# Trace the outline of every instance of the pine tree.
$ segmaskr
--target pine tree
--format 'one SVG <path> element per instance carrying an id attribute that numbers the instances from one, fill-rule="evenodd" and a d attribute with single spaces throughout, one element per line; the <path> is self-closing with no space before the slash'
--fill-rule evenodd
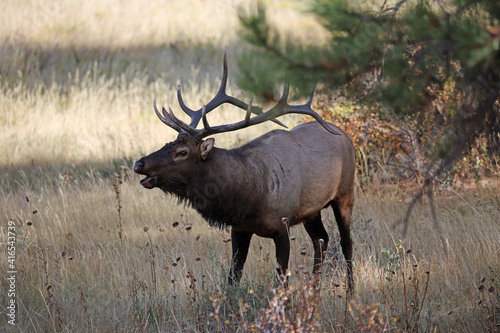
<path id="1" fill-rule="evenodd" d="M 476 136 L 484 132 L 497 140 L 500 134 L 499 111 L 500 67 L 500 2 L 496 0 L 455 0 L 448 3 L 419 1 L 414 4 L 407 4 L 405 0 L 398 0 L 394 7 L 387 8 L 386 4 L 378 11 L 353 5 L 348 0 L 315 0 L 311 6 L 311 10 L 331 33 L 331 39 L 327 47 L 305 48 L 293 43 L 288 43 L 283 47 L 268 22 L 266 9 L 261 3 L 255 14 L 240 14 L 243 38 L 255 47 L 240 58 L 242 73 L 239 83 L 242 87 L 260 96 L 266 97 L 276 84 L 288 82 L 303 93 L 319 82 L 326 84 L 332 90 L 349 87 L 348 93 L 353 100 L 362 98 L 364 103 L 374 106 L 386 116 L 415 120 L 431 110 L 432 102 L 446 94 L 454 100 L 446 104 L 446 110 L 440 110 L 440 125 L 446 127 L 445 135 L 450 137 L 438 140 L 444 147 L 434 147 L 444 162 L 444 166 L 448 167 L 470 146 Z"/>
<path id="2" fill-rule="evenodd" d="M 251 50 L 242 55 L 240 60 L 241 76 L 239 82 L 241 87 L 259 96 L 267 97 L 277 83 L 288 82 L 304 95 L 315 83 L 322 83 L 331 91 L 341 90 L 353 101 L 370 107 L 382 117 L 400 120 L 412 125 L 421 136 L 431 134 L 419 129 L 431 119 L 439 130 L 432 133 L 432 142 L 425 152 L 430 161 L 425 167 L 425 181 L 414 201 L 426 194 L 433 181 L 451 169 L 458 160 L 475 145 L 478 137 L 487 137 L 489 153 L 498 161 L 500 154 L 500 0 L 470 0 L 414 1 L 396 0 L 391 8 L 386 0 L 378 10 L 349 0 L 313 0 L 310 10 L 330 33 L 331 37 L 325 47 L 305 47 L 293 42 L 282 43 L 269 23 L 265 6 L 260 4 L 254 13 L 240 13 L 243 38 L 252 45 Z"/>

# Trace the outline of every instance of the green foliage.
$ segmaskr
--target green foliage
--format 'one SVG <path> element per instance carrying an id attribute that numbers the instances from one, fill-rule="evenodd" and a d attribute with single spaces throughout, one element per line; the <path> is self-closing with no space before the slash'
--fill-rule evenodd
<path id="1" fill-rule="evenodd" d="M 272 93 L 274 85 L 288 81 L 301 92 L 306 92 L 305 87 L 319 81 L 332 91 L 340 91 L 355 104 L 363 104 L 393 120 L 403 121 L 406 126 L 418 134 L 417 142 L 428 141 L 423 146 L 426 156 L 434 161 L 441 161 L 440 171 L 450 167 L 467 150 L 475 145 L 477 136 L 488 136 L 488 152 L 498 156 L 500 127 L 499 110 L 500 68 L 500 2 L 491 0 L 453 0 L 436 7 L 433 2 L 421 1 L 415 2 L 397 1 L 390 7 L 375 8 L 345 0 L 318 0 L 311 3 L 310 10 L 330 33 L 331 38 L 324 46 L 306 49 L 292 42 L 281 40 L 269 24 L 265 8 L 260 4 L 256 13 L 240 14 L 243 38 L 254 46 L 241 60 L 242 74 L 239 82 L 243 88 L 264 97 Z M 431 145 L 426 137 L 432 133 L 419 130 L 430 119 L 436 120 L 434 126 L 438 135 Z"/>
<path id="2" fill-rule="evenodd" d="M 381 252 L 380 265 L 384 270 L 387 274 L 385 279 L 390 282 L 392 281 L 392 276 L 399 272 L 403 268 L 402 257 L 405 251 L 402 239 L 397 241 L 394 248 L 382 248 Z"/>

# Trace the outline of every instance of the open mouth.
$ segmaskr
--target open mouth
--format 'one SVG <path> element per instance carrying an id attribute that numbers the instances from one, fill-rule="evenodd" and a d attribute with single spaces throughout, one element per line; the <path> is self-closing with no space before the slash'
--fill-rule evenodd
<path id="1" fill-rule="evenodd" d="M 143 187 L 150 189 L 155 188 L 153 187 L 157 186 L 157 177 L 153 177 L 147 176 L 141 180 L 140 183 Z"/>

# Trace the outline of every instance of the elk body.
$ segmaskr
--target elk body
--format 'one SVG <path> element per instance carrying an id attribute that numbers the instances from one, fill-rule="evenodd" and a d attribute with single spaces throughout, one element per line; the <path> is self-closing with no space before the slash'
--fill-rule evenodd
<path id="1" fill-rule="evenodd" d="M 256 235 L 274 239 L 279 276 L 285 275 L 288 265 L 290 248 L 289 227 L 302 223 L 313 242 L 314 250 L 313 274 L 319 272 L 325 255 L 329 237 L 321 220 L 321 210 L 329 206 L 333 209 L 341 237 L 341 246 L 347 265 L 347 279 L 349 292 L 353 289 L 352 266 L 352 242 L 350 236 L 350 220 L 354 201 L 353 188 L 355 165 L 355 153 L 350 139 L 338 128 L 322 120 L 310 107 L 312 95 L 305 105 L 292 106 L 287 103 L 288 91 L 287 85 L 278 104 L 267 112 L 226 95 L 227 63 L 224 54 L 224 72 L 221 87 L 213 100 L 200 110 L 194 111 L 185 106 L 178 87 L 178 96 L 181 107 L 193 120 L 189 125 L 176 118 L 172 111 L 162 110 L 162 114 L 155 108 L 158 117 L 166 124 L 179 132 L 177 139 L 135 163 L 133 171 L 146 176 L 141 182 L 142 186 L 149 189 L 156 187 L 193 206 L 212 226 L 231 227 L 232 263 L 228 280 L 231 284 L 240 280 L 252 236 Z M 213 138 L 202 139 L 213 134 L 235 130 L 267 121 L 287 113 L 299 113 L 313 116 L 317 121 L 300 125 L 289 131 L 274 130 L 238 148 L 229 150 L 215 147 Z M 248 111 L 244 121 L 233 124 L 210 127 L 204 115 L 223 103 L 230 103 Z M 203 129 L 195 129 L 200 120 L 203 120 Z M 250 118 L 251 113 L 258 114 Z"/>

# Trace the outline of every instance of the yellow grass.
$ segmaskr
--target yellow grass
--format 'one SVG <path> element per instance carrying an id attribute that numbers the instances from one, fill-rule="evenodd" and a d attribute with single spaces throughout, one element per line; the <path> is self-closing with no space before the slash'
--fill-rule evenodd
<path id="1" fill-rule="evenodd" d="M 193 1 L 143 2 L 95 1 L 81 2 L 60 0 L 49 4 L 33 1 L 4 3 L 4 16 L 9 19 L 0 21 L 0 56 L 2 60 L 1 77 L 2 97 L 0 101 L 1 146 L 0 153 L 8 166 L 60 162 L 100 161 L 140 155 L 173 138 L 174 134 L 156 119 L 152 109 L 153 97 L 161 105 L 170 106 L 176 111 L 176 87 L 182 82 L 184 98 L 190 107 L 199 108 L 214 95 L 220 82 L 223 49 L 227 45 L 230 65 L 229 92 L 248 100 L 249 96 L 238 91 L 234 84 L 237 73 L 235 60 L 243 45 L 236 38 L 238 8 L 253 7 L 245 2 Z M 284 25 L 288 29 L 313 26 L 311 19 L 295 19 L 298 15 L 285 4 L 275 4 L 286 9 L 281 17 L 295 23 Z M 211 115 L 215 124 L 222 115 L 231 114 L 224 121 L 232 121 L 243 118 L 243 112 L 223 109 L 218 115 Z M 240 140 L 233 135 L 228 140 L 229 146 Z M 247 131 L 235 136 L 248 137 Z M 270 127 L 265 127 L 256 133 L 262 133 Z"/>
<path id="2" fill-rule="evenodd" d="M 2 252 L 8 246 L 8 221 L 15 221 L 17 326 L 11 327 L 2 311 L 0 330 L 36 332 L 55 331 L 213 331 L 238 327 L 240 302 L 248 304 L 245 320 L 251 323 L 273 299 L 269 289 L 276 287 L 274 249 L 272 241 L 254 237 L 241 286 L 231 287 L 225 282 L 230 256 L 229 232 L 211 228 L 194 212 L 156 190 L 147 191 L 138 184 L 139 177 L 130 170 L 133 161 L 174 139 L 176 134 L 157 119 L 152 108 L 153 99 L 180 114 L 174 91 L 181 82 L 186 104 L 197 109 L 214 95 L 220 82 L 222 51 L 227 44 L 230 65 L 229 92 L 247 100 L 250 96 L 236 88 L 236 57 L 246 46 L 236 37 L 238 6 L 251 7 L 251 1 L 89 1 L 85 2 L 69 1 L 9 1 L 2 5 L 5 20 L 0 20 L 0 211 Z M 391 228 L 402 216 L 412 193 L 397 189 L 358 190 L 352 226 L 355 245 L 355 269 L 356 293 L 345 311 L 344 270 L 333 213 L 325 211 L 324 220 L 332 234 L 329 255 L 325 265 L 316 319 L 325 331 L 368 331 L 370 321 L 364 310 L 376 308 L 379 317 L 404 331 L 410 305 L 415 289 L 422 295 L 429 270 L 428 289 L 418 323 L 420 331 L 477 332 L 499 308 L 477 306 L 478 299 L 492 297 L 498 305 L 498 282 L 500 242 L 500 202 L 497 189 L 488 184 L 458 196 L 445 186 L 435 199 L 441 236 L 432 221 L 428 203 L 417 204 L 406 238 L 401 227 Z M 273 21 L 285 35 L 295 32 L 305 42 L 325 34 L 312 19 L 299 13 L 300 3 L 272 1 Z M 300 288 L 312 264 L 312 246 L 302 227 L 292 228 L 291 289 Z M 277 126 L 267 124 L 236 133 L 216 136 L 216 144 L 230 149 Z M 241 120 L 244 113 L 226 106 L 208 116 L 212 124 Z M 8 301 L 7 267 L 2 258 L 0 304 L 3 312 Z M 295 312 L 302 312 L 296 294 L 289 305 Z M 486 289 L 494 285 L 494 292 L 477 290 L 484 275 Z M 119 239 L 118 197 L 124 240 Z M 283 121 L 291 126 L 302 120 L 291 116 Z M 219 315 L 213 305 L 221 304 Z M 306 256 L 299 255 L 306 246 Z M 118 184 L 117 173 L 124 183 Z"/>
<path id="3" fill-rule="evenodd" d="M 50 172 L 41 171 L 35 176 L 46 179 L 33 186 L 30 180 L 20 177 L 16 184 L 17 190 L 2 188 L 0 203 L 6 220 L 16 220 L 18 285 L 21 317 L 19 325 L 28 331 L 61 329 L 125 330 L 152 325 L 151 330 L 182 330 L 203 331 L 210 319 L 209 295 L 241 292 L 241 299 L 254 302 L 250 290 L 260 290 L 258 297 L 265 297 L 265 290 L 273 286 L 274 248 L 271 241 L 255 237 L 253 242 L 242 285 L 243 291 L 230 289 L 225 280 L 230 257 L 229 232 L 211 228 L 192 210 L 179 206 L 158 191 L 146 191 L 137 184 L 137 177 L 130 175 L 120 187 L 124 240 L 120 242 L 116 196 L 112 186 L 113 177 L 98 176 L 91 166 L 88 173 L 77 175 L 73 172 L 52 182 Z M 484 189 L 468 199 L 468 203 L 456 197 L 437 197 L 438 217 L 449 255 L 444 254 L 440 238 L 435 233 L 427 206 L 423 204 L 417 207 L 406 239 L 399 245 L 401 230 L 392 231 L 390 227 L 401 217 L 406 204 L 390 193 L 385 193 L 383 200 L 374 193 L 359 194 L 353 221 L 353 238 L 355 242 L 355 275 L 357 288 L 354 300 L 365 305 L 381 303 L 380 314 L 391 319 L 396 315 L 390 306 L 402 307 L 403 301 L 401 274 L 412 275 L 412 264 L 418 264 L 420 274 L 430 270 L 429 290 L 424 308 L 422 327 L 428 330 L 438 327 L 438 331 L 449 331 L 461 319 L 460 331 L 474 332 L 475 325 L 484 321 L 484 316 L 475 305 L 481 296 L 478 289 L 482 275 L 487 277 L 487 288 L 494 284 L 488 279 L 498 277 L 498 254 L 500 249 L 498 223 L 500 216 L 497 194 Z M 324 269 L 322 301 L 319 313 L 320 321 L 325 329 L 334 330 L 356 323 L 350 315 L 346 321 L 343 310 L 346 303 L 336 295 L 343 295 L 344 269 L 338 247 L 338 237 L 331 212 L 326 212 L 325 221 L 332 233 L 332 248 Z M 311 270 L 312 252 L 310 241 L 300 226 L 292 229 L 292 254 L 291 258 L 292 288 L 301 283 L 299 272 Z M 196 280 L 194 289 L 190 288 L 192 281 L 189 271 Z M 308 254 L 303 257 L 299 253 L 304 246 Z M 49 297 L 46 289 L 49 284 L 53 297 Z M 379 290 L 394 294 L 391 299 Z"/>

